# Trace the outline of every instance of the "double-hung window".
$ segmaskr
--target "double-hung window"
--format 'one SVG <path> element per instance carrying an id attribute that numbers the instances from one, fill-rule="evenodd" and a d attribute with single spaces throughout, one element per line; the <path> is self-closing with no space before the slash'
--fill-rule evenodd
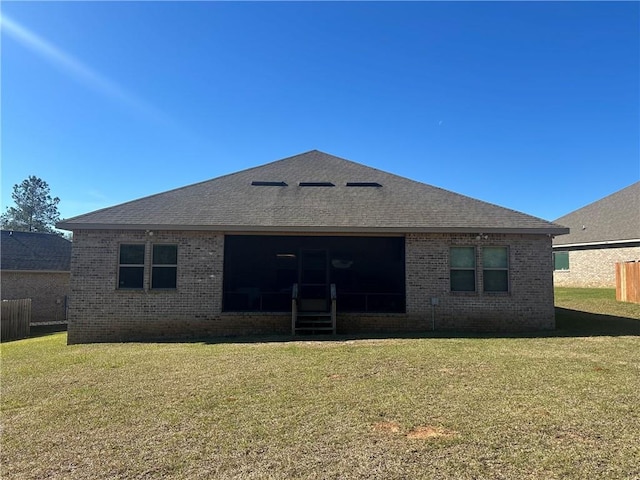
<path id="1" fill-rule="evenodd" d="M 143 289 L 144 283 L 145 244 L 121 244 L 119 254 L 118 289 Z"/>
<path id="2" fill-rule="evenodd" d="M 485 247 L 482 249 L 483 265 L 483 291 L 488 292 L 509 292 L 509 270 L 508 247 Z"/>
<path id="3" fill-rule="evenodd" d="M 475 247 L 468 247 L 451 247 L 450 252 L 450 288 L 452 292 L 476 292 L 476 252 Z"/>
<path id="4" fill-rule="evenodd" d="M 152 258 L 151 285 L 151 289 L 175 289 L 177 281 L 177 245 L 153 244 Z"/>
<path id="5" fill-rule="evenodd" d="M 145 275 L 149 275 L 148 264 L 145 259 L 145 244 L 121 244 L 119 252 L 118 289 L 145 289 Z M 155 244 L 151 248 L 150 289 L 176 289 L 177 281 L 177 245 Z"/>

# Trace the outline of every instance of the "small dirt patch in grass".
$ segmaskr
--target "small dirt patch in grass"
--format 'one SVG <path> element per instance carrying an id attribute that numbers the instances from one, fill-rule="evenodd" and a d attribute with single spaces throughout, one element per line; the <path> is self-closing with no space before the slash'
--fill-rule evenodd
<path id="1" fill-rule="evenodd" d="M 456 437 L 458 434 L 457 432 L 436 426 L 424 425 L 426 426 L 417 426 L 404 435 L 408 439 L 415 439 L 422 440 L 437 439 L 441 438 L 448 439 Z M 399 423 L 392 421 L 381 421 L 373 424 L 372 427 L 375 432 L 388 435 L 394 435 L 403 434 L 401 425 Z"/>
<path id="2" fill-rule="evenodd" d="M 401 429 L 400 425 L 396 422 L 388 421 L 380 421 L 382 422 L 377 422 L 373 424 L 373 430 L 377 432 L 389 434 L 395 434 L 400 433 L 400 429 Z"/>

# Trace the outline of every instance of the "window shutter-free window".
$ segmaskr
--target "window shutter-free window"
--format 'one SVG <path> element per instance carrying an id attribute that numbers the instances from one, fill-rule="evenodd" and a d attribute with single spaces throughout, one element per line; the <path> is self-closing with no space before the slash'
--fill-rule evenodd
<path id="1" fill-rule="evenodd" d="M 509 292 L 509 280 L 508 247 L 484 247 L 482 252 L 483 254 L 483 290 L 486 292 Z"/>
<path id="2" fill-rule="evenodd" d="M 177 245 L 163 245 L 157 244 L 153 245 L 152 258 L 152 266 L 151 289 L 175 289 L 177 284 Z"/>
<path id="3" fill-rule="evenodd" d="M 554 266 L 554 270 L 569 270 L 569 252 L 553 252 Z"/>
<path id="4" fill-rule="evenodd" d="M 145 244 L 120 244 L 119 261 L 118 288 L 123 289 L 142 289 L 144 284 L 144 268 Z"/>
<path id="5" fill-rule="evenodd" d="M 450 252 L 450 287 L 452 292 L 474 292 L 476 289 L 476 278 L 475 274 L 476 264 L 476 260 L 475 247 L 451 247 Z"/>

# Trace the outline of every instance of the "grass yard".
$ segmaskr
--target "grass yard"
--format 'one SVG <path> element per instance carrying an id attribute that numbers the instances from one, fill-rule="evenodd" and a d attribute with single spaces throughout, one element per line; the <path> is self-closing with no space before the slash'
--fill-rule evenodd
<path id="1" fill-rule="evenodd" d="M 640 335 L 640 305 L 636 304 L 616 301 L 615 289 L 581 288 L 556 288 L 555 293 L 557 333 L 568 335 Z"/>
<path id="2" fill-rule="evenodd" d="M 574 292 L 558 289 L 559 330 L 556 336 L 332 340 L 322 341 L 273 341 L 66 345 L 66 334 L 59 333 L 2 344 L 2 479 L 168 479 L 281 479 L 285 478 L 352 479 L 640 479 L 640 336 L 640 305 L 611 303 L 610 292 Z M 609 324 L 597 326 L 598 317 Z"/>

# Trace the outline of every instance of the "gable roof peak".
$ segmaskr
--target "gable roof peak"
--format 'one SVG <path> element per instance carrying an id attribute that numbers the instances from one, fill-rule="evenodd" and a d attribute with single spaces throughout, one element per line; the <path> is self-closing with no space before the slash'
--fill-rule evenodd
<path id="1" fill-rule="evenodd" d="M 277 232 L 388 233 L 431 232 L 504 232 L 551 234 L 567 233 L 565 229 L 544 220 L 390 173 L 317 150 L 306 152 L 188 186 L 136 200 L 60 222 L 58 227 L 71 230 L 94 229 L 145 229 Z M 380 184 L 385 188 L 349 188 L 346 183 Z M 333 184 L 336 188 L 309 188 L 303 185 L 324 185 Z"/>

